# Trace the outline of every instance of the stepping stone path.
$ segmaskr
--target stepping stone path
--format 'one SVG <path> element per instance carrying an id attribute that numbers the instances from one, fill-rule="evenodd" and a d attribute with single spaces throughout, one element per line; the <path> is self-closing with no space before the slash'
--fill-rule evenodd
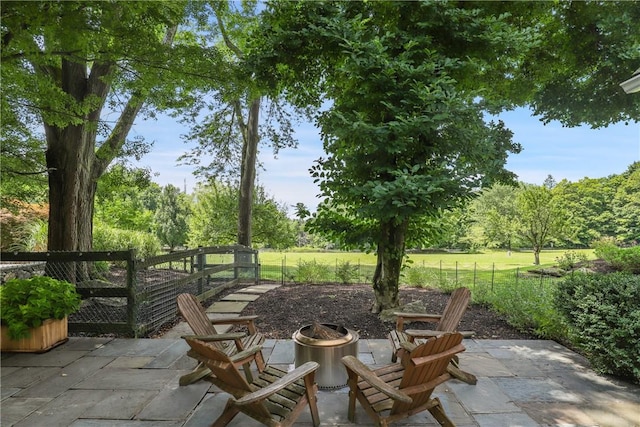
<path id="1" fill-rule="evenodd" d="M 269 291 L 277 288 L 281 285 L 273 284 L 264 284 L 254 285 L 239 289 L 235 292 L 226 296 L 219 301 L 214 302 L 211 306 L 207 307 L 205 310 L 209 318 L 213 319 L 219 317 L 228 317 L 239 316 L 243 309 L 251 302 L 257 300 L 260 296 Z M 187 323 L 183 321 L 164 334 L 161 338 L 179 338 L 184 335 L 188 335 L 193 333 Z M 231 325 L 216 326 L 217 333 L 224 333 L 231 329 Z"/>

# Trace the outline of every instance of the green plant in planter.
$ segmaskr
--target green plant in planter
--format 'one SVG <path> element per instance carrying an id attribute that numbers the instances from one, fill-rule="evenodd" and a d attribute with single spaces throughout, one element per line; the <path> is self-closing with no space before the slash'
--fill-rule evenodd
<path id="1" fill-rule="evenodd" d="M 13 339 L 21 339 L 29 336 L 29 329 L 39 327 L 46 319 L 62 319 L 79 309 L 81 302 L 81 297 L 77 292 L 74 285 L 68 282 L 42 276 L 38 276 L 27 279 L 10 279 L 4 285 L 0 286 L 0 305 L 1 311 L 0 322 L 8 327 L 9 337 Z"/>

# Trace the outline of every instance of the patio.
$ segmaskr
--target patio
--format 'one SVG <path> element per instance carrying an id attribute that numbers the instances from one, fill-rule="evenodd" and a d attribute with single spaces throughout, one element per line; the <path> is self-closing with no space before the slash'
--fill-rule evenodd
<path id="1" fill-rule="evenodd" d="M 1 426 L 59 426 L 90 427 L 113 426 L 207 426 L 218 416 L 228 397 L 203 381 L 184 387 L 178 387 L 178 378 L 194 366 L 194 361 L 184 355 L 188 346 L 180 339 L 124 339 L 72 337 L 67 343 L 44 354 L 2 354 L 1 381 Z M 435 390 L 451 419 L 459 426 L 540 426 L 544 425 L 615 426 L 640 426 L 640 387 L 599 376 L 592 371 L 583 357 L 552 341 L 464 340 L 467 351 L 460 356 L 462 367 L 478 376 L 478 385 L 472 386 L 453 379 Z M 334 391 L 319 391 L 318 402 L 322 426 L 350 426 L 347 416 L 347 388 Z M 365 364 L 385 364 L 389 362 L 391 348 L 387 340 L 359 340 L 359 357 Z M 263 352 L 269 363 L 289 368 L 294 362 L 293 340 L 267 340 Z M 436 426 L 437 422 L 427 413 L 422 413 L 395 425 L 410 426 Z M 240 413 L 230 426 L 255 426 L 254 421 Z M 358 405 L 358 425 L 373 425 Z M 299 419 L 296 425 L 311 426 L 308 410 Z"/>

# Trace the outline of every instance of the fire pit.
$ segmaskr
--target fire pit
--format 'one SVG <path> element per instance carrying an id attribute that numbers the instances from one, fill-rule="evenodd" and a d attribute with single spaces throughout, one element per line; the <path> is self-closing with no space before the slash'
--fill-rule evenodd
<path id="1" fill-rule="evenodd" d="M 322 323 L 315 323 L 301 328 L 293 334 L 293 340 L 295 344 L 295 366 L 297 367 L 309 361 L 316 361 L 320 366 L 316 373 L 316 383 L 320 389 L 337 389 L 346 386 L 348 377 L 345 368 L 341 362 L 341 358 L 347 355 L 351 355 L 357 357 L 359 336 L 357 332 L 334 324 Z"/>

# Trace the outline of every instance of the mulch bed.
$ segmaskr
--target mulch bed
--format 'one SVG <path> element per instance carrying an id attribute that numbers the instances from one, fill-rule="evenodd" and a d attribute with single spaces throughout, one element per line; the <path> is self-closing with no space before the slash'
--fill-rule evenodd
<path id="1" fill-rule="evenodd" d="M 379 316 L 370 312 L 374 297 L 373 291 L 370 285 L 351 285 L 331 284 L 311 285 L 293 284 L 284 285 L 268 292 L 249 304 L 243 311 L 241 315 L 258 315 L 257 327 L 267 338 L 282 339 L 289 339 L 296 330 L 315 321 L 337 324 L 358 331 L 361 337 L 367 339 L 385 339 L 388 333 L 395 325 L 393 321 L 386 322 L 381 320 Z M 520 331 L 509 325 L 504 318 L 481 305 L 471 304 L 464 315 L 459 330 L 475 331 L 475 338 L 484 339 L 537 339 L 533 333 Z M 399 293 L 401 305 L 416 301 L 423 302 L 428 313 L 441 313 L 446 305 L 449 295 L 439 290 L 418 288 L 401 288 Z M 411 328 L 433 328 L 434 324 L 419 325 L 414 323 Z M 221 298 L 235 289 L 217 297 Z"/>

